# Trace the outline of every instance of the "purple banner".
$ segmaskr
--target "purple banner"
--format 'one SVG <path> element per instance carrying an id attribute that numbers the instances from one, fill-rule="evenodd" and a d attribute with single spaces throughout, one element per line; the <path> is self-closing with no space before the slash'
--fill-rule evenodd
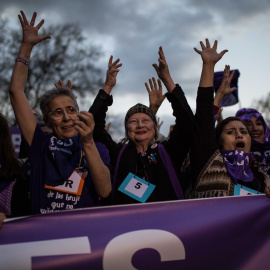
<path id="1" fill-rule="evenodd" d="M 33 216 L 4 223 L 0 232 L 0 269 L 116 269 L 221 269 L 269 269 L 270 241 L 270 200 L 264 195 L 245 196 L 155 203 L 93 208 Z"/>

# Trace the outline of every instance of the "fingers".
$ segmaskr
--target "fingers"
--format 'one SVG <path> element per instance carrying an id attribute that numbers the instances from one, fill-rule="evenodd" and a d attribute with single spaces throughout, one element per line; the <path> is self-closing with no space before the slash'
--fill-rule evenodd
<path id="1" fill-rule="evenodd" d="M 78 115 L 79 119 L 80 120 L 74 121 L 75 127 L 80 133 L 82 135 L 81 131 L 82 132 L 84 132 L 84 134 L 85 134 L 90 131 L 91 132 L 94 128 L 95 125 L 93 115 L 90 113 L 85 111 L 81 111 Z M 88 129 L 89 127 L 90 129 L 90 130 Z"/>
<path id="2" fill-rule="evenodd" d="M 34 12 L 30 23 L 31 26 L 34 26 L 35 22 L 35 21 L 37 14 L 38 13 Z"/>
<path id="3" fill-rule="evenodd" d="M 37 26 L 35 27 L 39 30 L 44 23 L 46 21 L 42 20 L 41 20 Z"/>
<path id="4" fill-rule="evenodd" d="M 208 38 L 204 39 L 206 40 L 206 48 L 211 48 Z"/>
<path id="5" fill-rule="evenodd" d="M 157 90 L 158 90 L 156 81 L 154 77 L 152 77 L 152 80 L 154 85 L 154 89 Z"/>
<path id="6" fill-rule="evenodd" d="M 23 19 L 23 23 L 26 25 L 29 25 L 28 21 L 23 11 L 20 11 Z M 20 15 L 19 14 L 19 16 L 20 16 Z"/>
<path id="7" fill-rule="evenodd" d="M 158 71 L 158 65 L 156 64 L 152 64 L 152 65 L 156 71 L 157 73 Z"/>
<path id="8" fill-rule="evenodd" d="M 149 83 L 152 91 L 154 90 L 153 83 L 152 85 L 152 81 L 153 80 L 149 79 Z"/>
<path id="9" fill-rule="evenodd" d="M 217 46 L 218 42 L 216 39 L 213 46 L 214 51 L 215 50 L 217 50 Z"/>
<path id="10" fill-rule="evenodd" d="M 147 83 L 145 83 L 145 87 L 146 87 L 148 93 L 150 94 L 150 92 L 151 92 Z"/>
<path id="11" fill-rule="evenodd" d="M 161 59 L 165 60 L 165 57 L 162 46 L 160 46 L 159 49 L 159 54 Z"/>
<path id="12" fill-rule="evenodd" d="M 68 80 L 68 87 L 71 91 L 72 89 L 72 85 L 70 80 Z"/>
<path id="13" fill-rule="evenodd" d="M 161 81 L 162 80 L 158 79 L 159 90 L 163 91 L 162 90 L 162 86 Z"/>
<path id="14" fill-rule="evenodd" d="M 60 81 L 59 79 L 59 84 L 57 83 L 55 83 L 55 87 L 58 88 L 62 87 L 65 88 L 66 88 L 66 87 L 61 79 Z M 68 80 L 68 87 L 71 91 L 72 89 L 72 85 L 70 80 Z"/>
<path id="15" fill-rule="evenodd" d="M 113 57 L 111 54 L 108 64 L 108 67 L 109 69 L 112 64 L 112 61 Z"/>
<path id="16" fill-rule="evenodd" d="M 203 52 L 194 47 L 194 51 L 198 53 L 199 54 L 201 54 Z"/>
<path id="17" fill-rule="evenodd" d="M 219 53 L 220 59 L 222 58 L 224 54 L 228 52 L 228 50 L 223 50 L 223 51 Z"/>
<path id="18" fill-rule="evenodd" d="M 200 43 L 202 50 L 204 50 L 206 48 L 203 42 L 201 40 Z"/>

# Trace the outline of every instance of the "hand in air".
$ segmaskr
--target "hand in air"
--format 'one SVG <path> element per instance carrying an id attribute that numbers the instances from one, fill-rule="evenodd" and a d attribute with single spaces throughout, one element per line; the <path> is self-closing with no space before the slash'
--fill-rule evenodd
<path id="1" fill-rule="evenodd" d="M 35 26 L 34 26 L 37 14 L 38 13 L 34 12 L 32 18 L 30 22 L 30 25 L 23 11 L 21 11 L 21 15 L 18 15 L 22 27 L 23 33 L 23 38 L 22 43 L 31 45 L 32 46 L 33 46 L 51 37 L 49 35 L 39 36 L 38 33 L 39 29 L 41 28 L 44 23 L 44 20 L 42 20 Z"/>
<path id="2" fill-rule="evenodd" d="M 211 47 L 208 39 L 207 38 L 204 46 L 204 44 L 201 40 L 200 43 L 202 49 L 201 51 L 196 48 L 194 48 L 195 51 L 199 54 L 200 54 L 204 64 L 211 64 L 215 65 L 223 56 L 229 50 L 224 50 L 219 53 L 217 53 L 217 45 L 218 43 L 216 39 L 213 46 L 214 47 Z"/>

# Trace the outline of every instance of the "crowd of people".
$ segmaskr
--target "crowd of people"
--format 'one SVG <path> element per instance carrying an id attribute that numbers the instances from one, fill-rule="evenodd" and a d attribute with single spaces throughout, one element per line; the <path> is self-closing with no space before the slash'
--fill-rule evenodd
<path id="1" fill-rule="evenodd" d="M 33 47 L 51 36 L 40 36 L 38 32 L 44 23 L 44 19 L 35 26 L 36 12 L 29 23 L 22 10 L 19 18 L 22 28 L 23 36 L 10 83 L 10 100 L 23 137 L 24 160 L 18 159 L 14 151 L 7 121 L 4 116 L 0 115 L 1 134 L 0 141 L 1 152 L 0 189 L 0 203 L 1 221 L 4 214 L 9 217 L 33 214 L 43 214 L 58 211 L 105 205 L 114 205 L 239 195 L 239 190 L 245 190 L 250 194 L 266 193 L 270 197 L 270 154 L 269 128 L 260 113 L 254 109 L 241 109 L 233 116 L 223 120 L 219 118 L 221 100 L 236 89 L 229 87 L 233 76 L 229 66 L 225 66 L 223 79 L 219 89 L 215 95 L 213 86 L 215 65 L 228 50 L 217 53 L 217 41 L 211 46 L 208 40 L 200 42 L 201 50 L 194 48 L 202 60 L 202 69 L 198 90 L 196 111 L 194 116 L 182 89 L 171 77 L 167 61 L 162 46 L 158 51 L 158 63 L 152 64 L 159 79 L 152 78 L 145 84 L 150 100 L 149 106 L 139 103 L 134 105 L 127 111 L 124 122 L 125 136 L 120 142 L 115 142 L 110 135 L 106 126 L 106 113 L 113 102 L 112 91 L 117 81 L 117 77 L 122 65 L 119 59 L 115 60 L 110 57 L 104 86 L 98 93 L 89 111 L 80 111 L 70 81 L 67 88 L 61 80 L 54 89 L 46 91 L 40 100 L 40 108 L 43 116 L 42 125 L 35 117 L 24 92 L 28 74 L 28 67 Z M 175 121 L 167 138 L 162 137 L 159 132 L 160 123 L 156 120 L 156 114 L 165 97 L 170 102 Z M 166 95 L 162 93 L 162 82 L 167 91 Z M 214 122 L 219 117 L 218 124 Z"/>

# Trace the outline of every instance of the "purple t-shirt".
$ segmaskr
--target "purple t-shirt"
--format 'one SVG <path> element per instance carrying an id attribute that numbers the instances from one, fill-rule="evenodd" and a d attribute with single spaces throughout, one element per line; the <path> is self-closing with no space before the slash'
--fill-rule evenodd
<path id="1" fill-rule="evenodd" d="M 33 214 L 42 213 L 49 213 L 64 210 L 68 210 L 86 207 L 99 206 L 99 198 L 95 191 L 95 188 L 85 159 L 83 150 L 79 140 L 80 136 L 79 136 L 64 140 L 59 140 L 52 134 L 47 134 L 42 131 L 38 125 L 37 126 L 33 138 L 29 154 L 30 170 L 31 172 L 30 179 L 31 202 Z M 80 172 L 85 172 L 86 176 L 82 190 L 81 196 L 52 189 L 45 188 L 45 184 L 54 187 L 62 185 L 67 181 L 74 171 L 79 169 Z M 101 143 L 95 143 L 102 160 L 105 165 L 110 166 L 109 154 L 107 148 Z"/>

